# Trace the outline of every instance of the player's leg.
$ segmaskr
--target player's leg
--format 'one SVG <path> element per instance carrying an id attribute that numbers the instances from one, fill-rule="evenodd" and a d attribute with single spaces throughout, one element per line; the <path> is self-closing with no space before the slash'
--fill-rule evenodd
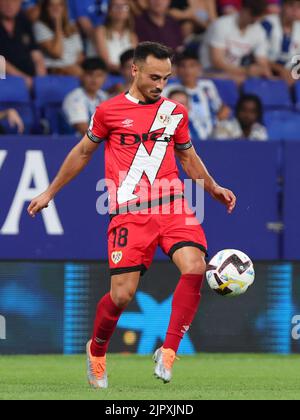
<path id="1" fill-rule="evenodd" d="M 133 215 L 129 214 L 116 216 L 109 225 L 108 234 L 108 246 L 109 264 L 111 272 L 111 291 L 101 299 L 98 305 L 94 329 L 93 339 L 88 349 L 89 359 L 94 361 L 95 369 L 98 377 L 106 378 L 105 365 L 106 367 L 106 361 L 105 357 L 111 336 L 116 328 L 119 319 L 122 313 L 133 297 L 137 289 L 140 277 L 150 267 L 157 245 L 157 229 L 155 224 L 150 217 L 146 217 L 142 215 Z M 96 384 L 101 387 L 103 382 L 98 381 Z M 107 387 L 107 378 L 103 384 Z"/>
<path id="2" fill-rule="evenodd" d="M 171 381 L 172 373 L 172 367 L 175 360 L 177 351 L 185 333 L 188 331 L 198 310 L 201 296 L 200 293 L 206 268 L 205 253 L 196 247 L 183 247 L 175 252 L 173 256 L 173 261 L 181 272 L 181 276 L 173 296 L 172 305 L 172 311 L 165 341 L 162 347 L 156 351 L 154 358 L 156 362 L 155 375 L 166 382 Z"/>
<path id="3" fill-rule="evenodd" d="M 87 344 L 88 366 L 88 376 L 90 384 L 96 388 L 106 388 L 108 385 L 106 369 L 106 355 L 110 340 L 117 326 L 118 321 L 121 315 L 133 298 L 138 286 L 141 272 L 137 272 L 125 273 L 118 275 L 113 275 L 111 279 L 111 291 L 101 299 L 97 307 L 97 311 L 94 326 L 94 331 L 92 340 Z"/>
<path id="4" fill-rule="evenodd" d="M 105 355 L 107 351 L 110 339 L 116 327 L 118 321 L 121 315 L 133 298 L 136 292 L 139 282 L 140 276 L 140 272 L 134 272 L 118 275 L 111 276 L 111 291 L 102 298 L 98 304 L 94 330 L 91 348 L 92 354 L 95 356 L 101 357 Z"/>
<path id="5" fill-rule="evenodd" d="M 184 334 L 188 331 L 198 309 L 200 301 L 200 292 L 206 267 L 205 258 L 207 248 L 207 244 L 204 232 L 198 221 L 191 211 L 186 210 L 185 201 L 173 203 L 175 207 L 171 208 L 170 214 L 161 216 L 161 224 L 166 227 L 161 230 L 160 245 L 165 253 L 169 255 L 180 271 L 181 276 L 173 296 L 172 307 L 172 311 L 165 341 L 162 348 L 157 350 L 154 357 L 156 362 L 155 375 L 166 382 L 170 381 L 172 374 L 172 367 L 175 360 L 177 351 Z"/>
<path id="6" fill-rule="evenodd" d="M 172 311 L 169 326 L 167 332 L 166 339 L 163 346 L 165 348 L 170 348 L 176 353 L 184 334 L 188 331 L 197 312 L 200 302 L 201 294 L 200 294 L 206 268 L 205 253 L 196 247 L 183 247 L 175 252 L 172 258 L 173 261 L 180 271 L 181 275 L 179 282 L 175 290 L 172 303 Z"/>

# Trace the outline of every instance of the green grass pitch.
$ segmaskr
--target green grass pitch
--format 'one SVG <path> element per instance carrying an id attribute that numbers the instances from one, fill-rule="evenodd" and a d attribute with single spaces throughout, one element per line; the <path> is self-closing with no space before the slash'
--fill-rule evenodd
<path id="1" fill-rule="evenodd" d="M 86 382 L 84 356 L 0 356 L 0 400 L 46 400 L 162 400 L 217 400 L 234 400 L 238 399 L 247 400 L 261 399 L 284 400 L 300 400 L 300 356 L 244 355 L 199 354 L 195 356 L 183 356 L 176 362 L 173 381 L 169 384 L 164 384 L 153 377 L 153 364 L 151 358 L 134 355 L 108 355 L 109 389 L 97 391 L 90 390 Z"/>

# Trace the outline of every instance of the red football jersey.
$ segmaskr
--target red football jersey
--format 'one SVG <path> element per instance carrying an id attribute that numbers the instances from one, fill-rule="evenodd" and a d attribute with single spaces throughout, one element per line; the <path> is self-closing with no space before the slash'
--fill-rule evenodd
<path id="1" fill-rule="evenodd" d="M 164 200 L 182 198 L 184 189 L 182 183 L 178 177 L 178 170 L 175 157 L 174 149 L 181 150 L 190 149 L 192 145 L 189 135 L 187 110 L 179 103 L 162 97 L 158 102 L 150 104 L 143 104 L 128 93 L 118 96 L 101 104 L 97 109 L 92 119 L 88 132 L 88 136 L 93 142 L 100 143 L 105 140 L 105 163 L 106 177 L 110 200 L 110 214 L 116 214 L 151 207 L 164 203 Z"/>

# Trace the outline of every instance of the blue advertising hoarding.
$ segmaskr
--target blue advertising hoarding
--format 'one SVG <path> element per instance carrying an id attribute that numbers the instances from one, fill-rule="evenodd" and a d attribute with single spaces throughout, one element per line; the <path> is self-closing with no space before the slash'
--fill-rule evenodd
<path id="1" fill-rule="evenodd" d="M 104 167 L 103 146 L 102 144 L 85 171 L 60 192 L 50 206 L 34 219 L 28 217 L 26 209 L 32 198 L 42 192 L 54 177 L 67 154 L 76 142 L 75 138 L 41 138 L 14 137 L 1 139 L 0 152 L 0 258 L 8 260 L 18 259 L 35 260 L 92 260 L 107 259 L 106 233 L 109 221 L 108 216 L 99 215 L 96 210 L 96 203 L 102 193 L 96 190 L 97 182 L 104 178 Z M 238 248 L 249 254 L 253 259 L 272 260 L 279 258 L 278 234 L 268 230 L 267 225 L 278 221 L 278 160 L 280 144 L 266 144 L 230 142 L 203 142 L 195 147 L 219 183 L 234 190 L 238 197 L 238 205 L 234 215 L 228 216 L 225 208 L 206 196 L 204 225 L 208 238 L 210 255 L 223 248 Z M 166 258 L 161 252 L 157 252 L 157 259 Z"/>
<path id="2" fill-rule="evenodd" d="M 5 323 L 5 334 L 0 335 L 0 354 L 79 354 L 85 352 L 85 345 L 92 333 L 93 323 L 98 301 L 110 288 L 108 263 L 62 262 L 0 262 L 0 315 Z M 255 263 L 256 281 L 246 294 L 236 299 L 221 297 L 210 290 L 207 283 L 203 289 L 200 308 L 190 330 L 182 342 L 180 349 L 180 354 L 192 354 L 196 352 L 242 352 L 290 354 L 300 352 L 300 308 L 299 304 L 300 284 L 300 264 L 282 263 Z M 109 351 L 144 354 L 150 354 L 163 342 L 170 316 L 172 297 L 179 275 L 175 266 L 165 261 L 155 262 L 143 278 L 135 297 L 122 316 L 111 342 Z"/>
<path id="3" fill-rule="evenodd" d="M 300 225 L 299 221 L 300 211 L 300 196 L 299 192 L 300 184 L 300 172 L 299 168 L 300 150 L 300 143 L 296 142 L 289 142 L 285 144 L 285 155 L 283 172 L 284 186 L 284 200 L 283 211 L 284 233 L 284 258 L 288 260 L 300 260 Z"/>

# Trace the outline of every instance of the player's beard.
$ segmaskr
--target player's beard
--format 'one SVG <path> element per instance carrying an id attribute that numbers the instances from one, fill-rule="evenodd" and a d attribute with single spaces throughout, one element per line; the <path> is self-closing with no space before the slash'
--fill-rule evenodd
<path id="1" fill-rule="evenodd" d="M 153 101 L 157 101 L 161 97 L 162 91 L 160 90 L 152 90 L 151 92 L 150 90 L 150 95 L 152 95 L 148 97 L 148 100 Z"/>

